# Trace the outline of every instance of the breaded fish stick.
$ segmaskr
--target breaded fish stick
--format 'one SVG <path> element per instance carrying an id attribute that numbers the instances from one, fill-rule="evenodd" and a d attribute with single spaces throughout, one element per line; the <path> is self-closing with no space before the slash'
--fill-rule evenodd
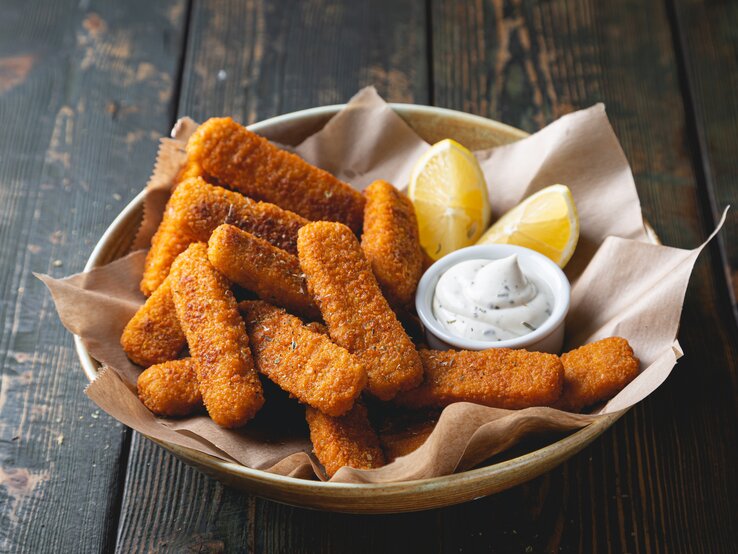
<path id="1" fill-rule="evenodd" d="M 312 331 L 302 323 L 300 319 L 264 302 L 258 301 L 247 301 L 239 304 L 251 342 L 255 365 L 259 371 L 300 401 L 328 415 L 339 416 L 350 410 L 366 384 L 366 372 L 363 366 L 344 349 L 336 345 L 325 335 Z"/>
<path id="2" fill-rule="evenodd" d="M 264 403 L 262 387 L 254 367 L 249 346 L 249 340 L 235 300 L 225 277 L 215 270 L 207 259 L 207 246 L 202 243 L 194 243 L 180 255 L 172 266 L 171 281 L 172 295 L 178 319 L 187 339 L 191 355 L 196 364 L 199 387 L 208 413 L 215 423 L 223 427 L 231 428 L 241 426 L 254 416 Z"/>
<path id="3" fill-rule="evenodd" d="M 202 169 L 199 164 L 195 163 L 191 160 L 187 160 L 177 176 L 176 177 L 176 183 L 182 182 L 188 179 L 193 178 L 202 177 L 203 173 Z"/>
<path id="4" fill-rule="evenodd" d="M 218 227 L 212 234 L 208 243 L 208 257 L 213 266 L 226 276 L 229 280 L 255 293 L 262 299 L 285 308 L 289 311 L 316 320 L 321 314 L 307 292 L 307 288 L 297 257 L 290 254 L 251 234 L 231 225 L 226 224 Z"/>
<path id="5" fill-rule="evenodd" d="M 366 407 L 360 403 L 356 403 L 351 411 L 345 415 L 337 418 L 326 415 L 310 407 L 306 407 L 306 418 L 310 431 L 310 436 L 314 452 L 316 456 L 325 469 L 328 477 L 332 477 L 340 468 L 346 466 L 358 469 L 370 469 L 384 466 L 384 456 L 377 436 L 368 419 Z"/>
<path id="6" fill-rule="evenodd" d="M 415 291 L 423 270 L 423 253 L 420 245 L 417 220 L 412 202 L 394 187 L 385 181 L 379 180 L 373 182 L 364 192 L 367 200 L 364 213 L 364 225 L 361 240 L 361 245 L 384 294 L 393 305 L 408 306 L 414 302 Z"/>
<path id="7" fill-rule="evenodd" d="M 207 241 L 213 231 L 221 224 L 228 223 L 253 234 L 290 253 L 297 255 L 296 241 L 298 230 L 309 221 L 302 217 L 268 202 L 259 202 L 235 192 L 209 184 L 198 178 L 180 183 L 172 196 L 171 207 L 184 231 L 198 241 Z"/>
<path id="8" fill-rule="evenodd" d="M 141 292 L 147 296 L 152 295 L 164 281 L 169 273 L 171 265 L 178 255 L 186 249 L 188 245 L 192 243 L 193 239 L 181 229 L 178 223 L 169 214 L 166 208 L 163 218 L 152 239 L 150 248 L 145 260 L 144 271 L 140 286 Z"/>
<path id="9" fill-rule="evenodd" d="M 199 389 L 196 372 L 196 365 L 192 357 L 179 360 L 174 360 L 151 366 L 140 374 L 138 378 L 138 394 L 139 398 L 149 410 L 158 415 L 165 416 L 184 416 L 189 415 L 202 407 L 202 397 Z"/>
<path id="10" fill-rule="evenodd" d="M 612 398 L 639 374 L 639 361 L 626 339 L 619 337 L 610 337 L 583 346 L 562 355 L 561 360 L 564 367 L 564 384 L 562 397 L 555 407 L 569 411 L 579 411 L 583 408 Z"/>
<path id="11" fill-rule="evenodd" d="M 251 132 L 229 118 L 212 118 L 199 126 L 186 145 L 189 163 L 199 165 L 207 181 L 229 187 L 255 199 L 270 202 L 290 211 L 297 213 L 310 220 L 322 220 L 339 221 L 347 225 L 356 233 L 361 229 L 363 216 L 364 198 L 359 192 L 327 172 L 311 165 L 298 156 L 276 147 L 264 138 Z"/>
<path id="12" fill-rule="evenodd" d="M 123 330 L 120 343 L 130 360 L 145 368 L 153 365 L 175 360 L 187 343 L 186 338 L 178 319 L 172 296 L 171 277 L 167 277 L 139 309 Z"/>
<path id="13" fill-rule="evenodd" d="M 375 396 L 383 400 L 391 399 L 400 391 L 413 388 L 422 381 L 422 367 L 418 353 L 382 294 L 376 280 L 356 238 L 349 228 L 339 223 L 327 222 L 313 222 L 300 229 L 298 240 L 299 259 L 307 280 L 309 290 L 320 309 L 332 339 L 359 359 L 368 372 L 368 390 Z"/>
<path id="14" fill-rule="evenodd" d="M 141 289 L 147 295 L 154 291 L 166 277 L 173 261 L 191 242 L 199 241 L 206 242 L 214 230 L 223 223 L 230 223 L 267 241 L 273 245 L 293 254 L 297 253 L 296 245 L 297 231 L 308 221 L 298 215 L 265 202 L 257 202 L 238 193 L 208 184 L 200 178 L 184 180 L 177 186 L 167 204 L 162 222 L 152 241 L 152 247 L 147 255 Z"/>
<path id="15" fill-rule="evenodd" d="M 185 335 L 179 322 L 173 300 L 170 284 L 171 280 L 168 276 L 164 282 L 147 300 L 139 309 L 123 330 L 120 341 L 121 346 L 131 361 L 144 368 L 176 359 L 187 343 Z"/>
<path id="16" fill-rule="evenodd" d="M 483 351 L 449 351 L 421 350 L 420 354 L 425 372 L 425 379 L 420 387 L 401 394 L 395 399 L 396 403 L 412 408 L 443 407 L 455 402 L 466 401 L 497 408 L 518 409 L 535 406 L 549 406 L 558 400 L 561 394 L 563 382 L 563 367 L 557 355 L 500 348 Z"/>
<path id="17" fill-rule="evenodd" d="M 124 328 L 120 341 L 121 346 L 131 360 L 138 365 L 146 367 L 175 359 L 186 343 L 186 339 L 178 321 L 171 294 L 171 279 L 166 279 L 158 289 L 150 296 Z"/>

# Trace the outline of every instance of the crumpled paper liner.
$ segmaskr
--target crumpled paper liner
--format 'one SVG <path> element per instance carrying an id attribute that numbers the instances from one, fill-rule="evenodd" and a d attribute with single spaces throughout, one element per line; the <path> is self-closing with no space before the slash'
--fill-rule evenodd
<path id="1" fill-rule="evenodd" d="M 331 481 L 362 483 L 386 483 L 438 476 L 472 468 L 533 434 L 560 433 L 586 426 L 600 416 L 624 410 L 646 397 L 666 379 L 681 353 L 676 337 L 684 296 L 692 268 L 704 244 L 691 251 L 649 243 L 631 170 L 601 104 L 565 116 L 538 132 L 515 143 L 476 153 L 486 175 L 495 218 L 536 190 L 561 181 L 571 188 L 581 220 L 580 243 L 566 271 L 572 283 L 571 309 L 567 320 L 566 350 L 613 334 L 627 337 L 641 361 L 641 375 L 593 415 L 572 414 L 544 407 L 513 411 L 460 403 L 446 407 L 424 445 L 382 468 L 368 471 L 342 468 Z M 183 145 L 197 124 L 186 117 L 173 129 L 172 138 L 162 139 L 154 172 L 147 186 L 143 218 L 131 254 L 103 267 L 62 279 L 40 276 L 51 292 L 63 324 L 82 339 L 92 356 L 104 367 L 85 392 L 101 409 L 130 427 L 148 436 L 265 471 L 305 478 L 324 478 L 312 455 L 302 407 L 267 382 L 267 402 L 263 410 L 242 430 L 219 429 L 205 414 L 182 419 L 157 418 L 135 396 L 135 380 L 141 369 L 129 362 L 118 342 L 123 328 L 144 300 L 138 289 L 145 251 L 157 226 L 175 178 L 185 158 Z M 293 149 L 304 158 L 361 189 L 378 177 L 404 188 L 414 160 L 429 147 L 370 87 L 360 91 L 326 126 Z"/>

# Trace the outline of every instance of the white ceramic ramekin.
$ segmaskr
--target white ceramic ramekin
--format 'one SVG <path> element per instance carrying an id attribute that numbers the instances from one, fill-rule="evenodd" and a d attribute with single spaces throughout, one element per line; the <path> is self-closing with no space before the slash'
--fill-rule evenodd
<path id="1" fill-rule="evenodd" d="M 510 245 L 496 245 L 492 244 L 466 247 L 452 253 L 435 262 L 424 274 L 419 282 L 416 294 L 416 306 L 417 312 L 425 328 L 426 339 L 432 348 L 441 349 L 485 350 L 491 348 L 511 348 L 559 354 L 563 344 L 565 321 L 570 302 L 570 285 L 564 273 L 555 263 L 545 256 L 527 248 Z M 439 279 L 447 270 L 461 262 L 476 259 L 486 259 L 493 260 L 507 257 L 513 254 L 517 254 L 523 274 L 537 276 L 549 285 L 554 299 L 554 304 L 551 315 L 544 323 L 531 333 L 512 339 L 494 342 L 460 338 L 449 333 L 434 316 L 432 306 L 435 289 Z"/>

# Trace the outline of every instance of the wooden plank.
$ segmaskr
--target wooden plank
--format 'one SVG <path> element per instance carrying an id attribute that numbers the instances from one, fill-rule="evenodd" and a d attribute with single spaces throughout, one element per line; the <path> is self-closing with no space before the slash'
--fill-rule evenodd
<path id="1" fill-rule="evenodd" d="M 0 549 L 4 552 L 89 552 L 105 550 L 115 532 L 120 493 L 119 478 L 127 453 L 127 433 L 121 425 L 99 412 L 82 393 L 86 383 L 69 336 L 56 317 L 48 292 L 31 274 L 32 270 L 59 276 L 79 271 L 100 234 L 145 181 L 153 160 L 157 134 L 166 131 L 182 30 L 182 0 L 151 3 L 138 0 L 130 2 L 62 0 L 40 3 L 11 0 L 4 2 L 0 26 L 0 298 L 0 359 L 3 369 L 0 384 Z"/>
<path id="2" fill-rule="evenodd" d="M 217 0 L 193 2 L 179 113 L 200 120 L 223 113 L 248 123 L 290 111 L 348 100 L 359 88 L 373 83 L 391 101 L 428 103 L 424 7 L 422 3 L 381 1 L 370 3 L 324 0 L 300 3 L 286 2 Z M 403 530 L 397 522 L 423 522 L 412 527 L 423 528 L 422 544 L 430 546 L 438 541 L 434 516 L 403 516 L 399 518 L 355 518 L 351 516 L 331 516 L 256 499 L 226 487 L 176 460 L 171 454 L 134 435 L 125 488 L 117 548 L 118 552 L 179 551 L 227 551 L 308 552 L 345 551 L 366 552 L 411 550 L 413 536 L 394 540 L 386 529 Z"/>
<path id="3" fill-rule="evenodd" d="M 688 115 L 694 148 L 699 155 L 698 175 L 705 183 L 713 218 L 717 219 L 724 206 L 731 204 L 734 211 L 738 206 L 738 166 L 733 147 L 738 139 L 738 131 L 735 123 L 738 119 L 738 99 L 734 93 L 738 82 L 738 40 L 734 30 L 738 20 L 738 4 L 711 0 L 671 0 L 668 4 L 672 10 L 675 28 L 674 32 L 684 70 L 685 85 L 690 101 Z M 727 221 L 719 239 L 735 317 L 738 323 L 738 236 L 738 219 L 734 213 Z"/>
<path id="4" fill-rule="evenodd" d="M 255 503 L 253 499 L 224 487 L 219 483 L 185 464 L 165 450 L 155 445 L 135 432 L 132 437 L 124 500 L 121 512 L 116 550 L 123 553 L 146 552 L 219 552 L 245 549 L 253 532 L 251 521 Z"/>
<path id="5" fill-rule="evenodd" d="M 310 2 L 260 1 L 239 2 L 231 0 L 219 0 L 215 2 L 195 1 L 194 6 L 179 111 L 198 120 L 226 113 L 246 124 L 283 113 L 316 106 L 345 102 L 363 86 L 375 85 L 381 94 L 394 101 L 426 103 L 428 99 L 424 7 L 417 3 L 386 0 L 370 3 L 345 0 L 314 0 Z"/>
<path id="6" fill-rule="evenodd" d="M 562 468 L 534 482 L 504 494 L 443 512 L 443 520 L 448 549 L 518 551 L 638 552 L 683 551 L 727 552 L 736 550 L 734 523 L 738 518 L 736 499 L 738 477 L 733 469 L 738 458 L 736 410 L 736 332 L 715 267 L 714 249 L 709 249 L 698 263 L 685 302 L 680 340 L 687 354 L 668 381 L 653 395 L 626 415 L 611 431 Z M 666 244 L 691 248 L 702 242 L 713 223 L 700 206 L 704 191 L 697 189 L 668 18 L 662 2 L 559 0 L 549 2 L 432 0 L 433 85 L 436 104 L 473 112 L 532 130 L 570 111 L 602 100 L 633 168 L 645 214 Z"/>

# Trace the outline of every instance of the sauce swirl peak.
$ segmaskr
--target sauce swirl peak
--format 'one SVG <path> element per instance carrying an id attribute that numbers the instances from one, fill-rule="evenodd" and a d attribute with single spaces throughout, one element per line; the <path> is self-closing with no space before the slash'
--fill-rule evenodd
<path id="1" fill-rule="evenodd" d="M 548 285 L 536 275 L 525 275 L 519 264 L 516 254 L 496 260 L 479 259 L 464 261 L 448 269 L 440 278 L 436 286 L 432 305 L 434 316 L 446 331 L 457 337 L 481 341 L 496 342 L 516 338 L 530 333 L 535 330 L 550 317 L 553 304 L 553 295 Z"/>

